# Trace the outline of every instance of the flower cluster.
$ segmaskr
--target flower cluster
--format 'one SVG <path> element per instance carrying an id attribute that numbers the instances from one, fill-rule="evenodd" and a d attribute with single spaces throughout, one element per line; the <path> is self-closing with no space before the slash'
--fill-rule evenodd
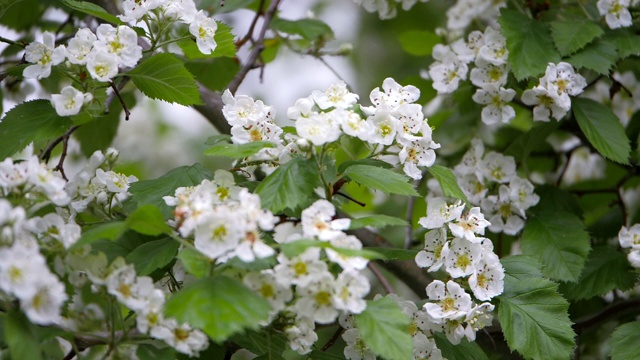
<path id="1" fill-rule="evenodd" d="M 470 82 L 478 88 L 473 97 L 474 102 L 485 105 L 482 111 L 482 121 L 487 124 L 507 123 L 515 117 L 515 110 L 507 104 L 515 97 L 515 90 L 504 88 L 510 69 L 507 61 L 509 53 L 506 47 L 506 40 L 501 33 L 488 26 L 484 33 L 477 31 L 470 32 L 466 42 L 462 37 L 449 45 L 437 44 L 433 50 L 433 56 L 436 61 L 429 66 L 429 75 L 433 81 L 433 86 L 440 94 L 451 93 L 457 89 L 461 80 L 466 80 L 468 71 L 468 64 L 473 61 L 475 66 L 470 72 Z"/>
<path id="2" fill-rule="evenodd" d="M 524 227 L 526 216 L 526 210 L 538 203 L 539 197 L 533 192 L 534 188 L 532 183 L 528 180 L 520 177 L 516 174 L 515 158 L 491 151 L 485 154 L 484 144 L 479 139 L 472 139 L 470 149 L 464 154 L 460 164 L 453 168 L 459 185 L 472 205 L 480 206 L 484 214 L 487 214 L 488 219 L 491 224 L 488 228 L 494 233 L 503 232 L 509 235 L 515 235 Z M 436 182 L 431 181 L 429 184 L 432 189 L 438 191 Z"/>
<path id="3" fill-rule="evenodd" d="M 628 259 L 632 266 L 636 268 L 640 268 L 640 224 L 635 224 L 629 228 L 623 226 L 618 234 L 618 240 L 621 247 L 626 249 L 630 249 L 628 255 Z"/>
<path id="4" fill-rule="evenodd" d="M 585 78 L 579 74 L 576 74 L 570 63 L 561 62 L 557 64 L 549 63 L 544 76 L 539 79 L 539 84 L 533 88 L 524 91 L 522 95 L 522 101 L 528 105 L 535 105 L 533 112 L 533 119 L 536 121 L 549 121 L 551 116 L 558 120 L 565 116 L 571 108 L 571 100 L 569 96 L 575 96 L 582 93 L 587 84 Z"/>
<path id="5" fill-rule="evenodd" d="M 502 0 L 458 0 L 455 4 L 448 9 L 446 13 L 447 17 L 447 28 L 452 31 L 458 31 L 466 29 L 471 23 L 478 19 L 488 22 L 495 22 L 495 21 L 499 15 L 499 9 L 506 6 L 506 1 Z"/>
<path id="6" fill-rule="evenodd" d="M 30 156 L 26 160 L 14 162 L 11 158 L 7 158 L 0 163 L 0 188 L 4 197 L 8 197 L 10 193 L 26 199 L 30 199 L 30 205 L 44 206 L 50 203 L 59 206 L 63 206 L 68 205 L 71 200 L 65 189 L 65 181 L 58 174 L 47 168 L 45 164 L 41 163 L 36 156 Z"/>
<path id="7" fill-rule="evenodd" d="M 403 10 L 407 11 L 411 9 L 418 1 L 418 0 L 354 0 L 355 3 L 361 6 L 368 12 L 372 13 L 377 12 L 380 19 L 389 19 L 394 18 L 397 14 L 397 7 L 399 3 Z M 419 0 L 421 2 L 426 2 L 429 0 Z"/>

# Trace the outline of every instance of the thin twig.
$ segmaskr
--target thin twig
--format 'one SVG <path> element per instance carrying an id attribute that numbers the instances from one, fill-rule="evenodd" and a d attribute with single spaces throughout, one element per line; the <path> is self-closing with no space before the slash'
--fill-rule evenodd
<path id="1" fill-rule="evenodd" d="M 130 77 L 124 77 L 118 84 L 117 89 L 119 90 L 118 92 L 114 92 L 110 94 L 109 95 L 105 101 L 105 106 L 104 104 L 105 110 L 104 109 L 105 115 L 109 113 L 110 106 L 114 99 L 124 87 L 130 80 Z"/>
<path id="2" fill-rule="evenodd" d="M 68 179 L 65 174 L 63 165 L 67 155 L 68 146 L 68 142 L 70 135 L 79 127 L 77 124 L 76 126 L 72 126 L 64 135 L 62 139 L 63 146 L 61 155 L 58 163 L 54 170 L 58 170 L 61 174 L 63 179 L 68 182 Z"/>
<path id="3" fill-rule="evenodd" d="M 270 23 L 281 1 L 282 0 L 273 0 L 269 8 L 264 16 L 262 27 L 253 49 L 242 68 L 230 83 L 228 87 L 229 91 L 234 95 L 237 90 L 249 71 L 253 69 L 257 60 L 264 49 L 264 39 Z"/>
<path id="4" fill-rule="evenodd" d="M 122 106 L 125 113 L 125 120 L 128 121 L 130 116 L 130 112 L 127 107 L 123 99 L 122 98 L 118 89 L 113 82 L 112 80 L 110 83 L 110 86 L 113 90 L 115 94 L 119 100 Z"/>
<path id="5" fill-rule="evenodd" d="M 340 327 L 338 327 L 336 331 L 332 336 L 325 344 L 321 349 L 321 351 L 325 352 L 326 351 L 334 345 L 335 343 L 345 330 L 344 328 Z"/>
<path id="6" fill-rule="evenodd" d="M 405 238 L 404 249 L 409 249 L 413 241 L 412 236 L 413 230 L 412 223 L 416 197 L 409 197 L 407 208 L 406 220 L 408 224 L 405 229 Z"/>
<path id="7" fill-rule="evenodd" d="M 244 45 L 247 41 L 252 40 L 253 35 L 258 19 L 262 16 L 265 2 L 265 0 L 260 0 L 256 14 L 251 23 L 246 35 L 236 43 L 237 48 L 239 48 Z"/>
<path id="8" fill-rule="evenodd" d="M 335 195 L 339 195 L 357 204 L 362 207 L 366 207 L 366 203 L 359 201 L 350 196 L 339 191 L 334 193 Z"/>
<path id="9" fill-rule="evenodd" d="M 369 262 L 368 264 L 368 268 L 369 268 L 388 294 L 395 293 L 394 289 L 392 287 L 386 278 L 373 262 Z"/>
<path id="10" fill-rule="evenodd" d="M 41 160 L 46 163 L 48 162 L 51 156 L 52 150 L 61 142 L 65 139 L 65 136 L 68 140 L 68 138 L 79 126 L 80 125 L 75 125 L 70 128 L 62 135 L 50 143 L 44 151 L 42 157 L 41 155 Z"/>

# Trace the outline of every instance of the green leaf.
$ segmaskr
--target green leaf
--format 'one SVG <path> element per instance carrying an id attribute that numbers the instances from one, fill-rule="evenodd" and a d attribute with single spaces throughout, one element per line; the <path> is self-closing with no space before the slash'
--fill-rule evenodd
<path id="1" fill-rule="evenodd" d="M 156 206 L 150 204 L 141 206 L 132 213 L 129 216 L 126 221 L 128 227 L 133 230 L 141 234 L 154 236 L 166 233 L 171 233 L 172 228 L 165 223 L 162 213 Z"/>
<path id="2" fill-rule="evenodd" d="M 42 359 L 42 355 L 40 342 L 35 333 L 33 326 L 23 314 L 17 310 L 13 310 L 8 312 L 4 318 L 4 339 L 8 346 L 12 359 L 24 359 L 35 360 Z"/>
<path id="3" fill-rule="evenodd" d="M 227 142 L 231 141 L 231 135 L 225 134 L 219 134 L 211 136 L 206 140 L 205 144 L 208 145 L 214 145 L 218 143 L 223 141 Z"/>
<path id="4" fill-rule="evenodd" d="M 536 257 L 543 264 L 542 273 L 551 279 L 565 281 L 576 282 L 579 278 L 590 249 L 590 239 L 582 221 L 574 214 L 562 211 L 545 211 L 531 216 L 528 220 L 521 238 L 521 245 L 524 254 Z"/>
<path id="5" fill-rule="evenodd" d="M 223 276 L 212 278 L 204 278 L 192 283 L 170 297 L 165 306 L 165 315 L 174 317 L 181 322 L 186 322 L 195 327 L 201 329 L 216 342 L 221 342 L 233 335 L 247 329 L 259 329 L 259 323 L 267 320 L 271 307 L 266 300 L 246 287 L 238 280 Z"/>
<path id="6" fill-rule="evenodd" d="M 441 37 L 430 31 L 411 30 L 400 33 L 399 40 L 402 47 L 408 54 L 415 56 L 423 57 L 431 55 L 434 46 L 442 41 Z"/>
<path id="7" fill-rule="evenodd" d="M 391 170 L 369 165 L 354 165 L 349 167 L 344 171 L 344 175 L 349 177 L 352 180 L 362 185 L 375 190 L 379 190 L 386 193 L 411 196 L 419 196 L 413 185 L 410 183 L 410 179 L 404 175 L 402 175 Z"/>
<path id="8" fill-rule="evenodd" d="M 620 326 L 612 333 L 611 340 L 611 356 L 612 360 L 632 360 L 640 358 L 640 348 L 638 345 L 640 341 L 640 321 L 633 321 Z"/>
<path id="9" fill-rule="evenodd" d="M 617 29 L 608 31 L 604 38 L 614 44 L 616 47 L 620 58 L 625 58 L 632 55 L 636 56 L 640 55 L 640 37 L 627 29 Z"/>
<path id="10" fill-rule="evenodd" d="M 155 346 L 157 344 L 140 344 L 137 349 L 136 354 L 140 360 L 172 360 L 176 359 L 176 350 L 168 346 L 160 348 Z"/>
<path id="11" fill-rule="evenodd" d="M 560 60 L 560 56 L 553 44 L 547 25 L 541 22 L 536 21 L 521 13 L 504 7 L 501 11 L 501 15 L 498 21 L 502 28 L 502 32 L 506 39 L 509 56 L 509 62 L 512 67 L 514 75 L 518 81 L 529 77 L 537 76 L 545 72 L 548 63 L 558 63 Z"/>
<path id="12" fill-rule="evenodd" d="M 99 240 L 104 239 L 112 241 L 124 234 L 127 229 L 127 224 L 123 221 L 114 221 L 112 222 L 106 223 L 95 226 L 83 232 L 80 238 L 70 249 L 71 250 L 79 248 L 85 245 L 91 244 Z"/>
<path id="13" fill-rule="evenodd" d="M 394 167 L 387 162 L 381 160 L 366 158 L 362 159 L 356 160 L 349 160 L 342 163 L 340 165 L 338 168 L 338 174 L 342 174 L 348 167 L 356 165 L 366 165 L 380 167 L 386 169 L 391 169 Z"/>
<path id="14" fill-rule="evenodd" d="M 235 336 L 230 340 L 256 355 L 267 355 L 269 359 L 282 359 L 282 354 L 287 347 L 288 342 L 286 337 L 284 334 L 276 332 L 271 332 L 268 330 L 263 330 L 259 332 L 249 331 Z"/>
<path id="15" fill-rule="evenodd" d="M 532 256 L 522 255 L 511 255 L 499 260 L 506 270 L 505 277 L 509 277 L 509 280 L 515 282 L 525 280 L 530 277 L 539 278 L 543 276 L 541 270 L 542 264 Z"/>
<path id="16" fill-rule="evenodd" d="M 293 159 L 277 168 L 273 173 L 263 180 L 256 189 L 256 193 L 261 196 L 261 202 L 263 207 L 267 208 L 276 214 L 288 209 L 295 210 L 300 207 L 307 204 L 313 195 L 314 190 L 320 183 L 318 173 L 314 161 L 310 161 L 302 157 L 294 157 Z"/>
<path id="17" fill-rule="evenodd" d="M 595 23 L 585 19 L 579 20 L 570 20 L 569 19 L 562 21 L 556 21 L 551 23 L 551 34 L 557 48 L 560 52 L 561 55 L 566 56 L 582 48 L 590 42 L 604 34 L 604 30 Z"/>
<path id="18" fill-rule="evenodd" d="M 434 335 L 434 339 L 438 348 L 442 353 L 442 357 L 451 360 L 487 360 L 489 359 L 480 346 L 475 342 L 470 342 L 464 337 L 459 344 L 455 345 L 451 344 L 444 333 L 435 332 Z"/>
<path id="19" fill-rule="evenodd" d="M 201 278 L 206 276 L 209 272 L 212 262 L 204 255 L 198 251 L 190 248 L 186 248 L 181 250 L 177 257 L 181 260 L 186 271 L 191 274 L 197 278 Z"/>
<path id="20" fill-rule="evenodd" d="M 186 68 L 192 73 L 197 81 L 209 89 L 209 90 L 221 92 L 226 89 L 231 81 L 240 69 L 239 63 L 231 58 L 221 57 L 222 58 L 208 59 L 205 61 L 189 61 L 185 63 Z"/>
<path id="21" fill-rule="evenodd" d="M 172 209 L 163 201 L 163 196 L 174 196 L 176 189 L 180 187 L 194 186 L 199 184 L 205 179 L 210 179 L 213 177 L 210 171 L 197 163 L 190 166 L 184 166 L 174 169 L 157 179 L 140 181 L 131 184 L 129 191 L 132 195 L 132 201 L 139 206 L 146 204 L 150 204 L 155 206 L 161 210 L 164 219 L 173 217 Z"/>
<path id="22" fill-rule="evenodd" d="M 292 258 L 301 254 L 309 248 L 314 247 L 319 247 L 321 248 L 326 247 L 324 242 L 318 240 L 306 239 L 300 239 L 292 242 L 284 243 L 280 245 L 282 251 L 288 258 Z"/>
<path id="23" fill-rule="evenodd" d="M 456 178 L 452 171 L 448 168 L 438 165 L 434 165 L 427 168 L 429 172 L 438 182 L 443 191 L 444 195 L 452 198 L 459 199 L 468 204 L 469 202 L 466 196 L 459 186 L 457 182 Z"/>
<path id="24" fill-rule="evenodd" d="M 218 143 L 204 152 L 205 155 L 228 157 L 236 159 L 242 159 L 252 155 L 264 148 L 273 148 L 277 145 L 268 141 L 254 141 L 243 144 L 236 144 Z"/>
<path id="25" fill-rule="evenodd" d="M 389 360 L 401 360 L 413 358 L 413 342 L 409 330 L 410 319 L 404 314 L 399 306 L 391 298 L 385 297 L 377 300 L 367 301 L 367 307 L 362 313 L 355 315 L 356 326 L 360 332 L 363 342 L 376 354 Z"/>
<path id="26" fill-rule="evenodd" d="M 626 258 L 625 254 L 609 246 L 598 246 L 593 249 L 590 254 L 584 269 L 577 283 L 564 283 L 560 285 L 561 292 L 571 300 L 589 299 L 595 296 L 603 295 L 614 289 L 618 289 L 624 291 L 633 287 L 636 282 L 636 275 Z"/>
<path id="27" fill-rule="evenodd" d="M 572 111 L 582 131 L 589 141 L 603 157 L 622 164 L 628 164 L 631 149 L 629 140 L 626 135 L 623 127 L 619 120 L 612 110 L 604 105 L 590 99 L 582 98 L 576 98 L 572 100 Z"/>
<path id="28" fill-rule="evenodd" d="M 407 226 L 408 224 L 406 220 L 392 216 L 384 215 L 378 214 L 380 215 L 375 215 L 367 216 L 351 220 L 351 223 L 349 228 L 350 230 L 359 229 L 368 226 L 381 229 L 390 226 Z"/>
<path id="29" fill-rule="evenodd" d="M 226 57 L 233 58 L 236 54 L 236 50 L 234 36 L 231 31 L 231 27 L 219 21 L 216 21 L 218 27 L 214 35 L 214 40 L 217 44 L 215 49 L 209 54 L 203 54 L 199 49 L 194 39 L 184 40 L 178 42 L 179 47 L 182 49 L 186 57 L 191 60 L 196 59 L 207 59 L 219 57 Z"/>
<path id="30" fill-rule="evenodd" d="M 48 7 L 48 3 L 38 0 L 4 0 L 0 2 L 0 23 L 10 28 L 15 30 L 28 32 L 33 28 L 34 24 L 41 22 L 42 15 Z M 28 12 L 24 10 L 28 8 Z"/>
<path id="31" fill-rule="evenodd" d="M 615 46 L 611 43 L 603 41 L 597 41 L 588 45 L 583 49 L 571 56 L 567 61 L 577 68 L 586 68 L 607 76 L 619 57 Z"/>
<path id="32" fill-rule="evenodd" d="M 149 275 L 156 270 L 162 268 L 171 262 L 175 258 L 180 244 L 176 241 L 170 238 L 164 238 L 146 243 L 136 248 L 126 256 L 127 263 L 131 263 L 135 266 L 137 274 L 141 276 Z"/>
<path id="33" fill-rule="evenodd" d="M 571 327 L 571 322 L 567 312 L 569 304 L 557 291 L 557 284 L 546 279 L 530 277 L 523 281 L 505 277 L 505 293 L 499 297 L 500 301 L 498 309 L 499 318 L 505 338 L 510 349 L 517 351 L 527 359 L 569 359 L 573 353 L 575 334 Z M 511 270 L 506 267 L 507 274 Z"/>
<path id="34" fill-rule="evenodd" d="M 202 104 L 196 83 L 193 76 L 185 67 L 183 62 L 177 59 L 174 55 L 167 53 L 159 53 L 145 60 L 126 74 L 131 78 L 140 91 L 150 98 L 163 100 L 172 103 L 177 103 L 185 106 Z"/>
<path id="35" fill-rule="evenodd" d="M 62 0 L 62 3 L 66 5 L 72 9 L 95 17 L 106 21 L 113 24 L 120 25 L 125 25 L 122 21 L 115 16 L 109 13 L 103 8 L 96 4 L 84 1 L 68 0 Z"/>
<path id="36" fill-rule="evenodd" d="M 57 138 L 62 135 L 73 125 L 71 121 L 68 117 L 60 117 L 48 100 L 34 100 L 19 104 L 7 112 L 0 124 L 0 159 L 4 159 L 22 150 L 32 142 L 46 142 Z"/>
<path id="37" fill-rule="evenodd" d="M 316 19 L 304 19 L 292 21 L 279 18 L 274 18 L 270 24 L 271 29 L 277 31 L 289 34 L 301 36 L 304 39 L 311 41 L 321 38 L 325 40 L 330 40 L 334 38 L 334 35 L 332 30 L 327 24 L 320 20 Z"/>
<path id="38" fill-rule="evenodd" d="M 385 260 L 414 260 L 419 250 L 412 249 L 390 248 L 386 248 L 376 247 L 371 249 L 382 255 Z"/>

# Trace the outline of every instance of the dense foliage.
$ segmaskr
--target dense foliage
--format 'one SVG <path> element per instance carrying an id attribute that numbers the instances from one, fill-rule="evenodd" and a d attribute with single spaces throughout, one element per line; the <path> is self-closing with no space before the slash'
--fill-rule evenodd
<path id="1" fill-rule="evenodd" d="M 2 98 L 10 105 L 0 120 L 0 330 L 2 359 L 159 359 L 255 357 L 262 359 L 386 359 L 591 358 L 638 359 L 640 297 L 637 288 L 640 263 L 639 160 L 640 126 L 640 28 L 635 20 L 640 6 L 636 0 L 456 0 L 354 0 L 363 19 L 359 41 L 336 47 L 332 28 L 314 15 L 293 20 L 282 16 L 287 0 L 236 0 L 195 2 L 191 0 L 58 1 L 10 0 L 0 4 Z M 121 164 L 121 150 L 112 147 L 118 127 L 125 130 L 139 120 L 130 111 L 145 98 L 193 107 L 212 124 L 202 160 L 171 169 L 162 176 L 145 176 L 139 167 Z M 328 68 L 327 56 L 348 56 L 361 71 L 358 84 L 349 84 L 338 76 L 330 86 L 305 94 L 283 111 L 237 90 L 251 71 L 268 71 L 287 51 L 314 58 Z M 247 33 L 236 32 L 232 21 L 246 17 L 250 23 Z M 169 135 L 158 145 L 180 151 Z M 308 6 L 321 12 L 326 1 L 316 1 Z"/>

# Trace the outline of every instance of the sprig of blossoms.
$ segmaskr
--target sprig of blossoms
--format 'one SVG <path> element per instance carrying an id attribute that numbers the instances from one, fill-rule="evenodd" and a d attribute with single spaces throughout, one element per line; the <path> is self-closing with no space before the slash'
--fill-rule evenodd
<path id="1" fill-rule="evenodd" d="M 640 224 L 635 224 L 627 229 L 626 225 L 621 228 L 618 234 L 618 240 L 621 247 L 625 249 L 630 249 L 627 256 L 631 265 L 636 268 L 640 268 Z"/>

